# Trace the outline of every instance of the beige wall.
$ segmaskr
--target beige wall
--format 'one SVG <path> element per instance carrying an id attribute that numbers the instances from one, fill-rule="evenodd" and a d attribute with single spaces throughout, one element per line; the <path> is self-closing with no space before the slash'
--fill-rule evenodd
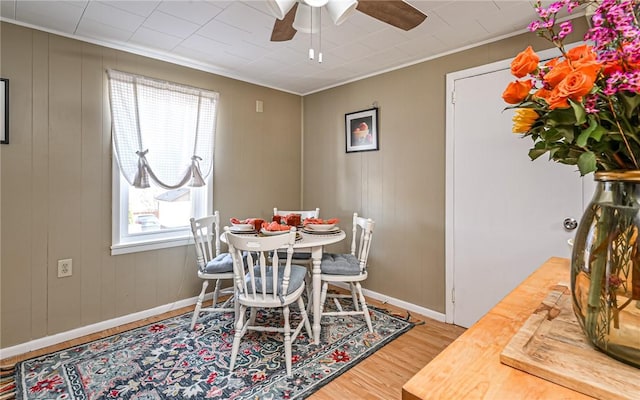
<path id="1" fill-rule="evenodd" d="M 452 72 L 511 58 L 531 43 L 536 51 L 550 46 L 530 32 L 512 38 L 484 45 L 304 97 L 304 152 L 303 196 L 305 208 L 320 207 L 322 216 L 340 217 L 348 226 L 352 212 L 374 219 L 376 224 L 369 261 L 369 278 L 363 285 L 367 289 L 439 312 L 445 313 L 445 150 L 446 74 Z M 379 151 L 345 154 L 344 114 L 370 108 L 375 101 L 379 107 Z M 576 32 L 585 32 L 581 19 L 576 26 Z M 486 179 L 486 173 L 478 170 L 478 179 Z"/>
<path id="2" fill-rule="evenodd" d="M 221 210 L 223 221 L 232 216 L 269 216 L 274 205 L 286 210 L 298 208 L 302 192 L 304 208 L 321 207 L 321 217 L 341 217 L 343 226 L 349 226 L 354 210 L 377 221 L 370 263 L 370 276 L 364 287 L 439 312 L 444 312 L 445 176 L 445 74 L 512 57 L 530 42 L 538 49 L 547 46 L 531 33 L 486 45 L 304 97 L 292 95 L 227 78 L 3 23 L 1 27 L 1 76 L 11 79 L 11 145 L 0 146 L 1 182 L 0 347 L 5 347 L 197 295 L 199 283 L 194 273 L 192 249 L 184 247 L 111 257 L 111 150 L 105 69 L 114 68 L 215 90 L 221 93 L 215 163 L 214 208 Z M 345 154 L 344 114 L 368 108 L 376 101 L 380 108 L 380 151 Z M 56 279 L 56 261 L 62 258 L 73 258 L 74 274 L 72 278 Z M 254 113 L 257 99 L 264 101 L 264 114 Z M 346 251 L 346 243 L 331 249 Z M 304 158 L 301 175 L 301 147 Z"/>
<path id="3" fill-rule="evenodd" d="M 223 222 L 230 217 L 270 216 L 273 206 L 292 209 L 300 207 L 301 97 L 227 78 L 6 23 L 1 23 L 1 77 L 10 79 L 11 144 L 0 146 L 1 189 L 0 348 L 6 347 L 198 295 L 200 282 L 196 278 L 192 248 L 180 247 L 111 257 L 111 140 L 105 69 L 113 68 L 214 90 L 221 94 L 215 156 L 214 208 L 221 210 Z M 73 258 L 73 277 L 61 279 L 56 278 L 57 259 Z M 254 112 L 257 99 L 264 101 L 264 113 Z M 283 153 L 283 143 L 291 150 Z"/>

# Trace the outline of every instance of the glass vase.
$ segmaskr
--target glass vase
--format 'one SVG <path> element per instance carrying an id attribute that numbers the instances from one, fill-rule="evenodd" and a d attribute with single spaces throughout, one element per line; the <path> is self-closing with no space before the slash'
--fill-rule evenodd
<path id="1" fill-rule="evenodd" d="M 638 238 L 640 223 L 640 170 L 616 172 L 601 172 L 595 174 L 596 187 L 594 195 L 586 209 L 575 236 L 571 265 L 571 286 L 574 312 L 586 336 L 593 346 L 608 355 L 627 364 L 640 368 L 640 242 Z"/>

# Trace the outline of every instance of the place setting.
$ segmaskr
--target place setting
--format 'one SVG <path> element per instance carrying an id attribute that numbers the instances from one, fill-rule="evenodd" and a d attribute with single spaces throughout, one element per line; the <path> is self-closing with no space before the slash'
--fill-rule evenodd
<path id="1" fill-rule="evenodd" d="M 259 235 L 264 236 L 273 236 L 288 233 L 290 232 L 291 226 L 282 224 L 275 221 L 269 222 L 263 222 L 260 231 Z M 302 236 L 299 231 L 296 231 L 296 235 L 295 240 L 298 241 L 302 239 Z"/>
<path id="2" fill-rule="evenodd" d="M 259 218 L 249 218 L 242 220 L 235 218 L 230 218 L 230 224 L 231 222 L 230 230 L 232 233 L 243 234 L 256 234 L 263 224 L 264 220 Z"/>
<path id="3" fill-rule="evenodd" d="M 319 235 L 329 235 L 336 234 L 341 232 L 341 228 L 336 225 L 339 221 L 339 218 L 326 219 L 326 220 L 318 218 L 308 218 L 303 221 L 303 226 L 302 231 L 305 233 Z"/>

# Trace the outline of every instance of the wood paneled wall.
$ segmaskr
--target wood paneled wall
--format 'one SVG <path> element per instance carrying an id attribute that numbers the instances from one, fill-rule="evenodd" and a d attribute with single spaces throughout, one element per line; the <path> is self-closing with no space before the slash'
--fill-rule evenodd
<path id="1" fill-rule="evenodd" d="M 0 348 L 6 347 L 198 295 L 200 283 L 196 275 L 193 249 L 187 246 L 115 256 L 110 256 L 111 234 L 111 185 L 112 181 L 111 138 L 106 69 L 113 68 L 214 90 L 220 93 L 219 114 L 215 153 L 214 208 L 220 210 L 223 222 L 230 217 L 270 217 L 273 206 L 296 209 L 300 206 L 301 180 L 301 100 L 299 96 L 184 67 L 1 22 L 1 75 L 10 80 L 11 144 L 0 146 L 1 183 Z M 73 258 L 73 277 L 57 279 L 57 259 Z M 255 100 L 264 101 L 264 113 L 255 113 Z"/>
<path id="2" fill-rule="evenodd" d="M 304 97 L 303 201 L 305 208 L 320 207 L 323 217 L 340 217 L 344 225 L 349 225 L 353 211 L 375 220 L 376 224 L 369 260 L 369 277 L 362 287 L 441 313 L 445 312 L 445 184 L 446 101 L 451 97 L 446 92 L 446 74 L 506 59 L 511 59 L 530 44 L 538 51 L 551 46 L 531 32 L 496 42 L 484 45 L 313 94 Z M 345 153 L 345 114 L 371 108 L 375 102 L 379 108 L 379 151 Z M 576 32 L 585 32 L 586 23 L 580 19 L 576 25 Z M 478 179 L 490 179 L 490 171 L 478 171 Z M 341 251 L 348 251 L 347 245 L 343 243 Z M 477 266 L 489 270 L 491 266 Z"/>
<path id="3" fill-rule="evenodd" d="M 445 74 L 513 57 L 531 43 L 537 51 L 549 45 L 528 33 L 302 97 L 223 77 L 1 22 L 1 76 L 11 79 L 11 145 L 0 147 L 1 181 L 0 348 L 197 295 L 199 282 L 195 276 L 192 249 L 183 247 L 111 257 L 111 142 L 105 68 L 114 68 L 215 90 L 221 93 L 214 171 L 214 206 L 226 221 L 230 217 L 269 217 L 274 206 L 285 209 L 321 207 L 321 217 L 341 217 L 343 226 L 349 227 L 353 211 L 377 220 L 370 260 L 370 276 L 364 287 L 444 314 L 445 306 Z M 375 101 L 379 107 L 380 151 L 345 154 L 344 113 L 370 108 Z M 74 275 L 70 278 L 56 279 L 56 262 L 62 258 L 73 258 Z M 255 100 L 264 100 L 264 113 L 255 113 Z M 348 251 L 347 242 L 330 248 L 335 251 Z M 478 171 L 479 179 L 488 179 L 487 171 Z"/>

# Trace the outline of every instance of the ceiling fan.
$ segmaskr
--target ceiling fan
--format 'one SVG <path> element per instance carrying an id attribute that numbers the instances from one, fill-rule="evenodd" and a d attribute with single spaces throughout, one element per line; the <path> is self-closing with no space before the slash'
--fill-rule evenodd
<path id="1" fill-rule="evenodd" d="M 339 25 L 356 10 L 393 26 L 407 31 L 417 26 L 425 20 L 427 16 L 417 9 L 402 0 L 267 0 L 268 5 L 276 19 L 272 32 L 271 41 L 290 41 L 298 31 L 306 33 L 316 32 L 319 26 L 319 19 L 315 15 L 319 16 L 321 10 L 324 6 L 335 24 Z"/>

